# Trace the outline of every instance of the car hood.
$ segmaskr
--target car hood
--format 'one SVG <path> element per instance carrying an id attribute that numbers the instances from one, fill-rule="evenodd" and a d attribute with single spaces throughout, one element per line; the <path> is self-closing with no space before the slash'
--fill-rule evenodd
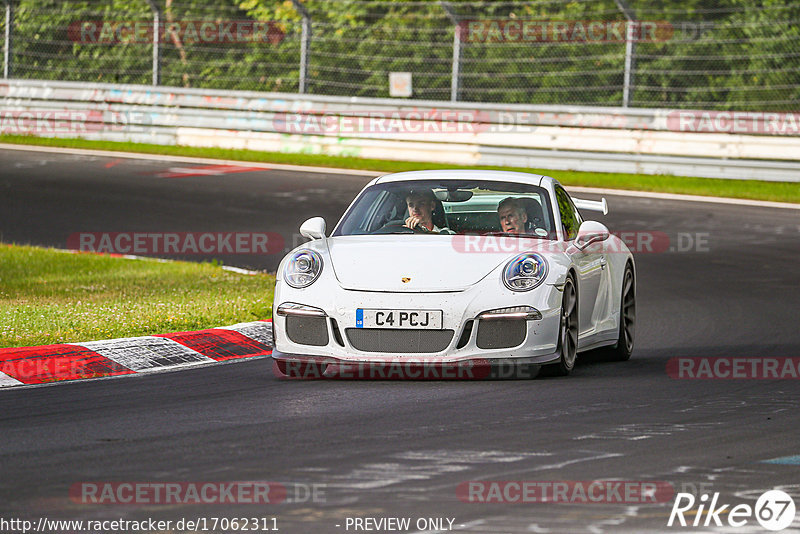
<path id="1" fill-rule="evenodd" d="M 355 290 L 402 292 L 438 292 L 463 290 L 479 282 L 507 259 L 508 255 L 465 252 L 453 243 L 453 236 L 399 235 L 381 236 L 342 236 L 328 239 L 328 250 L 336 277 L 343 288 Z"/>

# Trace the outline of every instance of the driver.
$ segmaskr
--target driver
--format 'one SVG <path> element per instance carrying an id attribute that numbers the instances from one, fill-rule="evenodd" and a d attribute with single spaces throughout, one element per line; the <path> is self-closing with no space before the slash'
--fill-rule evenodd
<path id="1" fill-rule="evenodd" d="M 404 221 L 404 226 L 412 229 L 417 228 L 423 231 L 434 232 L 438 233 L 443 231 L 433 223 L 432 214 L 436 206 L 436 197 L 430 189 L 410 190 L 405 198 L 408 209 L 409 217 Z"/>
<path id="2" fill-rule="evenodd" d="M 498 204 L 498 216 L 500 220 L 502 231 L 507 233 L 520 234 L 528 233 L 527 227 L 528 217 L 526 210 L 518 198 L 511 197 L 507 197 Z"/>

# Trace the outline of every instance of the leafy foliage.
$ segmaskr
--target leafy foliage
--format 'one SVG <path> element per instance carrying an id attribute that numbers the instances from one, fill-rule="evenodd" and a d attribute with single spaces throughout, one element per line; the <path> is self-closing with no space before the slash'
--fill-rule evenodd
<path id="1" fill-rule="evenodd" d="M 626 54 L 625 38 L 581 39 L 580 35 L 527 39 L 477 39 L 465 30 L 470 21 L 502 28 L 510 21 L 556 24 L 571 28 L 599 21 L 624 26 L 626 19 L 614 0 L 590 2 L 555 0 L 477 2 L 464 0 L 445 2 L 410 0 L 303 0 L 312 22 L 307 85 L 309 93 L 349 96 L 389 97 L 389 72 L 412 72 L 415 98 L 450 99 L 454 40 L 460 39 L 460 101 L 539 104 L 621 105 Z M 653 107 L 796 111 L 800 93 L 800 4 L 788 0 L 627 0 L 637 21 L 656 21 L 660 30 L 655 39 L 637 39 L 633 46 L 632 106 Z M 295 92 L 299 86 L 302 15 L 291 0 L 155 0 L 164 21 L 271 21 L 282 37 L 270 42 L 194 42 L 168 35 L 161 42 L 161 84 L 172 86 Z M 153 15 L 146 0 L 17 0 L 13 42 L 13 77 L 146 84 L 151 83 L 152 42 L 98 44 L 74 39 L 68 30 L 83 21 L 150 21 Z"/>

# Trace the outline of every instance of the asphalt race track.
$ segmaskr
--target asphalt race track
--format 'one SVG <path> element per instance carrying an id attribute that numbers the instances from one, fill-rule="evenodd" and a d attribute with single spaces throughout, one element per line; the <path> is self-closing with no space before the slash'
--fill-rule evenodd
<path id="1" fill-rule="evenodd" d="M 751 516 L 746 527 L 728 527 L 727 512 L 719 515 L 725 527 L 666 527 L 674 499 L 659 503 L 478 503 L 461 501 L 457 488 L 468 481 L 585 481 L 602 480 L 666 482 L 677 492 L 719 494 L 719 504 L 751 504 L 767 489 L 784 489 L 800 507 L 800 382 L 796 380 L 695 380 L 671 378 L 666 371 L 669 358 L 722 356 L 753 358 L 800 356 L 797 306 L 800 301 L 800 222 L 799 211 L 609 196 L 610 214 L 600 219 L 614 231 L 666 233 L 670 246 L 661 252 L 637 252 L 638 318 L 636 351 L 628 363 L 609 363 L 591 355 L 580 361 L 572 377 L 482 382 L 388 381 L 298 381 L 274 379 L 268 359 L 207 367 L 187 371 L 0 391 L 0 515 L 5 518 L 92 519 L 273 518 L 283 534 L 353 532 L 348 517 L 411 517 L 411 530 L 419 518 L 452 518 L 454 532 L 765 532 Z M 177 164 L 149 161 L 0 150 L 0 229 L 2 241 L 66 247 L 69 234 L 84 232 L 277 231 L 290 246 L 298 225 L 309 216 L 323 215 L 331 226 L 368 178 L 268 170 L 171 178 L 161 177 Z M 142 482 L 270 481 L 283 483 L 292 502 L 277 504 L 145 505 L 87 504 L 70 500 L 70 487 L 85 481 Z M 275 270 L 280 254 L 264 256 L 233 255 L 220 258 L 227 264 Z M 799 518 L 784 532 L 800 532 Z"/>
<path id="2" fill-rule="evenodd" d="M 4 241 L 68 248 L 70 237 L 85 233 L 121 233 L 230 232 L 234 233 L 275 232 L 282 236 L 287 251 L 306 240 L 298 234 L 299 225 L 307 218 L 309 208 L 333 225 L 361 187 L 369 181 L 369 177 L 268 171 L 205 175 L 207 165 L 160 162 L 134 159 L 98 158 L 48 153 L 0 151 L 0 193 L 2 197 L 0 213 L 0 237 Z M 160 256 L 199 261 L 221 260 L 226 264 L 274 271 L 283 254 L 249 254 L 245 253 L 165 254 Z"/>

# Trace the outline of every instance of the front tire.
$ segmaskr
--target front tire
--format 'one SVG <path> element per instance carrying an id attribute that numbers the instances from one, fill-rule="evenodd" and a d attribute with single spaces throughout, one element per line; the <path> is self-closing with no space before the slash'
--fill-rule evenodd
<path id="1" fill-rule="evenodd" d="M 618 339 L 616 345 L 607 348 L 604 352 L 608 359 L 612 361 L 628 361 L 633 353 L 635 334 L 636 302 L 635 293 L 635 279 L 631 265 L 627 263 L 623 277 L 620 306 L 620 322 Z"/>
<path id="2" fill-rule="evenodd" d="M 578 296 L 573 276 L 569 274 L 566 280 L 563 289 L 559 341 L 560 360 L 556 363 L 547 366 L 543 369 L 549 376 L 566 376 L 573 370 L 577 356 L 578 331 Z"/>

